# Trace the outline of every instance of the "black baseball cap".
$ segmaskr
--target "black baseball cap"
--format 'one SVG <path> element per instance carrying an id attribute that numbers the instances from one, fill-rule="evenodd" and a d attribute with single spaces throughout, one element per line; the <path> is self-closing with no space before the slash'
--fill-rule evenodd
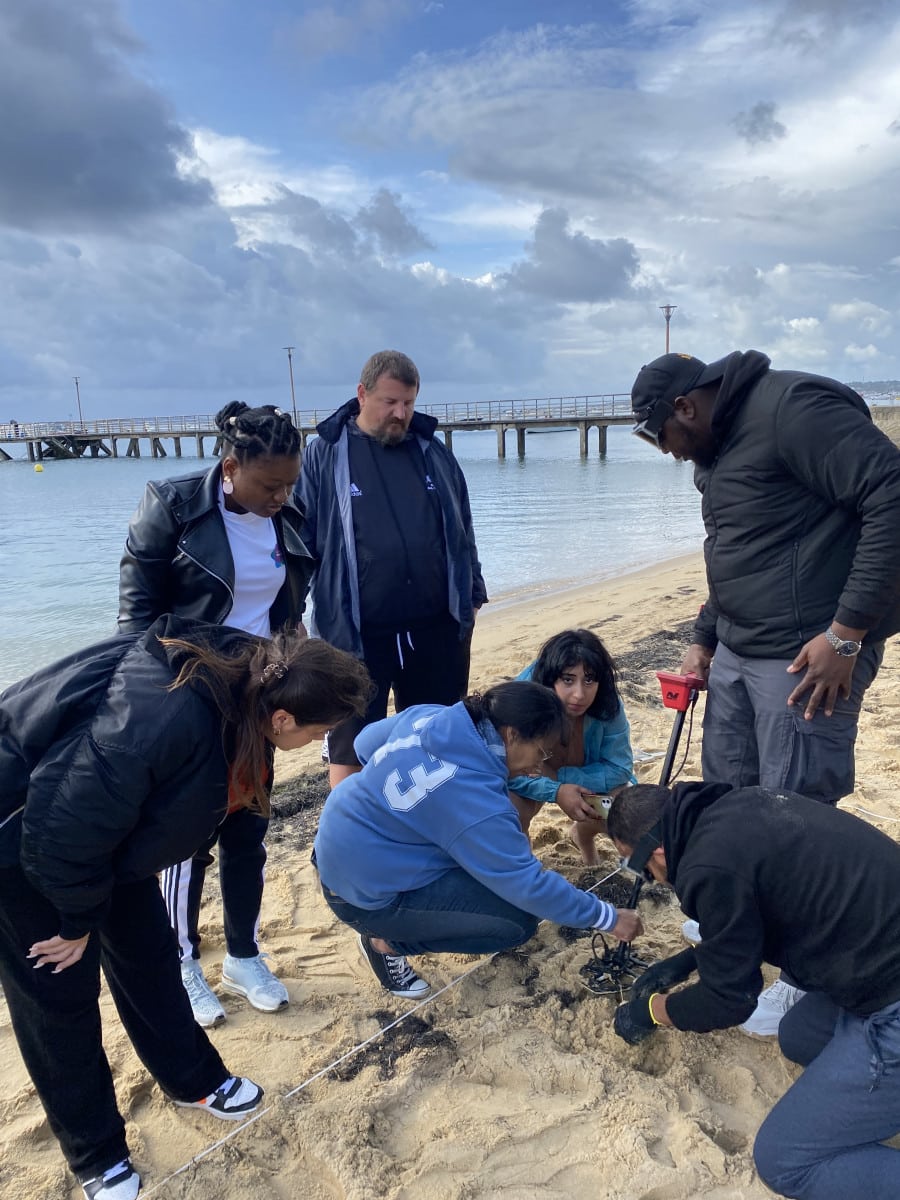
<path id="1" fill-rule="evenodd" d="M 636 422 L 632 429 L 632 433 L 659 449 L 662 427 L 675 410 L 675 401 L 678 397 L 723 378 L 727 367 L 729 355 L 709 365 L 690 355 L 675 353 L 668 353 L 641 367 L 632 389 L 632 407 Z"/>
<path id="2" fill-rule="evenodd" d="M 696 389 L 718 381 L 725 375 L 729 355 L 708 365 L 692 355 L 676 353 L 668 353 L 643 366 L 637 376 L 632 389 L 632 409 L 638 421 L 645 420 L 660 401 L 673 410 L 675 399 Z"/>

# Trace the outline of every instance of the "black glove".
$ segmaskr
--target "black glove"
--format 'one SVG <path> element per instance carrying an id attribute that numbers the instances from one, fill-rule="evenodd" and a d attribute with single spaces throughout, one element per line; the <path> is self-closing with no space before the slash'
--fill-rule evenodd
<path id="1" fill-rule="evenodd" d="M 677 954 L 651 966 L 636 980 L 631 989 L 631 996 L 635 1001 L 647 998 L 655 993 L 664 993 L 675 985 L 684 981 L 696 970 L 696 956 L 693 948 L 689 948 Z"/>
<path id="2" fill-rule="evenodd" d="M 637 1045 L 651 1035 L 656 1027 L 650 1012 L 649 998 L 644 997 L 618 1006 L 614 1015 L 614 1031 L 626 1042 L 631 1045 Z"/>

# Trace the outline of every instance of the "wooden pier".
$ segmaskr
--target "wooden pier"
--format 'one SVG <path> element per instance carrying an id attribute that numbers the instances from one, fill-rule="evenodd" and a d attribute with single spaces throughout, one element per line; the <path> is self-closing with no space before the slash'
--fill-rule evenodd
<path id="1" fill-rule="evenodd" d="M 0 461 L 13 458 L 4 447 L 25 447 L 28 460 L 34 462 L 58 459 L 141 457 L 144 450 L 153 458 L 168 457 L 170 448 L 176 458 L 182 456 L 184 444 L 189 443 L 197 458 L 219 455 L 222 439 L 211 415 L 122 418 L 80 422 L 0 422 Z M 451 449 L 454 432 L 492 431 L 496 434 L 498 458 L 506 458 L 507 434 L 514 430 L 518 457 L 526 456 L 526 433 L 573 428 L 578 429 L 580 455 L 588 456 L 590 431 L 596 428 L 598 453 L 606 454 L 608 426 L 632 424 L 630 396 L 619 394 L 606 394 L 417 406 L 418 410 L 436 416 L 445 443 Z M 316 433 L 316 425 L 334 410 L 296 412 L 295 418 L 303 446 Z"/>

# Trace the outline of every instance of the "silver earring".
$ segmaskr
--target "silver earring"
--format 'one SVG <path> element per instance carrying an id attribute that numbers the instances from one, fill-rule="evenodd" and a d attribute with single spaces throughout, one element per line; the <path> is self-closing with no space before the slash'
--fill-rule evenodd
<path id="1" fill-rule="evenodd" d="M 225 477 L 222 484 L 223 494 L 228 495 L 233 494 L 234 486 L 232 479 L 229 477 Z"/>

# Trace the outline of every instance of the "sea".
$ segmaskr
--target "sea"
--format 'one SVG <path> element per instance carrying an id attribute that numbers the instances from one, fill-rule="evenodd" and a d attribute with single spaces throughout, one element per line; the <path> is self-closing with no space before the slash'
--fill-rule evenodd
<path id="1" fill-rule="evenodd" d="M 475 533 L 490 598 L 500 604 L 513 598 L 542 595 L 649 566 L 702 547 L 703 531 L 691 465 L 674 462 L 632 436 L 626 427 L 609 427 L 606 455 L 600 456 L 593 430 L 589 456 L 581 458 L 577 430 L 527 433 L 524 458 L 515 455 L 513 436 L 507 438 L 509 457 L 498 460 L 496 437 L 490 430 L 454 433 L 452 446 L 468 482 Z M 25 459 L 0 463 L 0 689 L 54 660 L 116 631 L 118 568 L 129 520 L 148 480 L 207 469 L 213 459 L 164 457 L 45 461 L 40 473 Z"/>

